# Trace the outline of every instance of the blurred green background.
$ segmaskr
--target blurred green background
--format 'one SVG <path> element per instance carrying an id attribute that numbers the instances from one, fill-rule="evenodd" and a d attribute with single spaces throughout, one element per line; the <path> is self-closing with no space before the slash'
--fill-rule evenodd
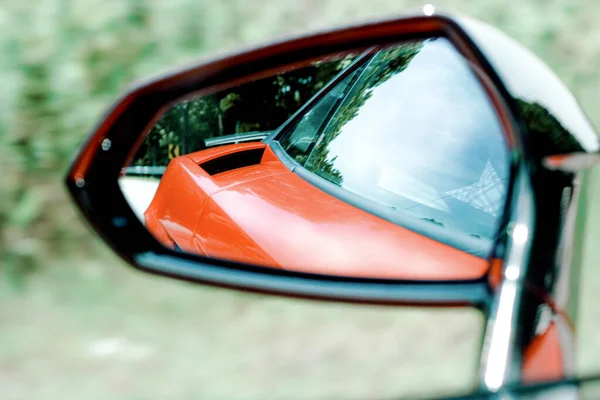
<path id="1" fill-rule="evenodd" d="M 205 288 L 147 276 L 131 271 L 92 234 L 68 200 L 62 184 L 63 175 L 77 149 L 118 93 L 135 79 L 202 56 L 277 37 L 373 17 L 387 17 L 419 9 L 425 2 L 404 0 L 168 0 L 164 1 L 106 0 L 3 0 L 0 4 L 0 244 L 0 398 L 224 398 L 303 398 L 306 393 L 334 397 L 390 396 L 401 393 L 402 381 L 398 379 L 398 360 L 411 358 L 396 349 L 407 329 L 404 318 L 421 318 L 426 329 L 442 323 L 447 316 L 431 319 L 415 310 L 339 305 L 279 299 Z M 600 3 L 596 0 L 451 0 L 435 2 L 435 6 L 459 10 L 495 25 L 531 49 L 550 65 L 574 92 L 595 125 L 600 127 Z M 578 324 L 578 367 L 581 372 L 600 371 L 600 311 L 599 230 L 594 223 L 600 219 L 600 172 L 593 171 L 586 254 L 581 294 L 582 310 Z M 468 380 L 459 368 L 451 374 L 441 374 L 438 380 L 455 389 Z M 309 364 L 312 381 L 292 379 L 301 367 Z M 478 317 L 464 312 L 465 323 L 477 325 Z M 463 345 L 455 341 L 453 347 L 440 340 L 449 353 Z M 263 354 L 275 351 L 279 364 Z M 293 369 L 281 360 L 295 361 Z M 429 379 L 412 385 L 428 385 Z M 337 344 L 327 347 L 329 338 Z"/>

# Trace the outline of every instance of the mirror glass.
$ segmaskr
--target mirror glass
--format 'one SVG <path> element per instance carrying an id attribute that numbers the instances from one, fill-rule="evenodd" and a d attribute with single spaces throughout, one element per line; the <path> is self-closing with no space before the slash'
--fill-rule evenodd
<path id="1" fill-rule="evenodd" d="M 145 226 L 163 245 L 179 251 L 269 267 L 329 275 L 416 280 L 452 280 L 481 278 L 488 270 L 489 258 L 505 206 L 509 182 L 510 156 L 499 117 L 473 67 L 443 36 L 340 53 L 295 64 L 190 97 L 169 107 L 156 121 L 119 179 L 122 191 Z"/>

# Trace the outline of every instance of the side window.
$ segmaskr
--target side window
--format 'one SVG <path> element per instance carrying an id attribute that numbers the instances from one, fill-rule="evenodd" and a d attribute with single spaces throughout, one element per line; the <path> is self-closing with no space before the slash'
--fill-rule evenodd
<path id="1" fill-rule="evenodd" d="M 502 128 L 485 92 L 468 64 L 445 38 L 411 42 L 379 51 L 368 63 L 320 129 L 304 165 L 306 169 L 393 215 L 403 215 L 429 222 L 447 230 L 462 232 L 476 239 L 491 239 L 495 233 L 506 195 L 510 161 Z"/>
<path id="2" fill-rule="evenodd" d="M 316 105 L 306 113 L 291 131 L 282 139 L 281 144 L 285 151 L 300 164 L 304 164 L 308 155 L 313 148 L 315 140 L 336 106 L 341 102 L 344 97 L 350 83 L 359 72 L 355 71 L 324 95 L 322 99 L 318 101 Z"/>

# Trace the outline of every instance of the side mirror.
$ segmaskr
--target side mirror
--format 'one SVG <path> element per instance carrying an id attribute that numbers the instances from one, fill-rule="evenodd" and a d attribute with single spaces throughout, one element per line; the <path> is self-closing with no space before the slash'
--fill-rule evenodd
<path id="1" fill-rule="evenodd" d="M 511 164 L 510 153 L 501 123 L 474 71 L 446 37 L 434 37 L 348 51 L 296 64 L 273 75 L 252 79 L 216 92 L 193 96 L 170 106 L 151 128 L 119 182 L 125 196 L 153 236 L 170 249 L 212 258 L 317 274 L 371 278 L 417 280 L 473 280 L 484 276 L 505 207 Z M 127 170 L 159 168 L 165 169 L 161 177 L 128 176 Z M 262 131 L 244 132 L 253 127 Z"/>
<path id="2" fill-rule="evenodd" d="M 570 268 L 572 253 L 560 250 L 572 243 L 583 169 L 597 163 L 598 137 L 569 91 L 543 63 L 505 35 L 475 20 L 435 14 L 357 25 L 270 44 L 179 69 L 134 86 L 109 110 L 76 159 L 65 180 L 72 197 L 94 228 L 115 251 L 136 268 L 148 272 L 206 284 L 272 294 L 350 302 L 428 306 L 470 306 L 482 310 L 487 319 L 480 371 L 481 386 L 494 391 L 507 384 L 569 375 L 563 364 L 527 370 L 527 366 L 541 364 L 529 345 L 560 324 L 562 309 L 567 311 L 568 293 L 558 293 L 575 270 Z M 538 316 L 550 312 L 554 326 Z"/>

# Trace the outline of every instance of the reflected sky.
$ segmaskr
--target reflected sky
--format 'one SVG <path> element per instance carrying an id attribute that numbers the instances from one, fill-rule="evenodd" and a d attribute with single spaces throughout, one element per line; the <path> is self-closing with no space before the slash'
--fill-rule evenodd
<path id="1" fill-rule="evenodd" d="M 407 67 L 366 92 L 368 98 L 359 109 L 356 116 L 343 125 L 338 135 L 330 142 L 328 159 L 343 177 L 342 187 L 350 191 L 397 210 L 481 237 L 491 237 L 496 228 L 497 217 L 504 203 L 509 173 L 509 156 L 501 126 L 487 96 L 467 63 L 445 38 L 427 41 Z M 360 92 L 362 75 L 348 96 Z M 377 63 L 381 52 L 370 61 L 371 66 Z"/>

